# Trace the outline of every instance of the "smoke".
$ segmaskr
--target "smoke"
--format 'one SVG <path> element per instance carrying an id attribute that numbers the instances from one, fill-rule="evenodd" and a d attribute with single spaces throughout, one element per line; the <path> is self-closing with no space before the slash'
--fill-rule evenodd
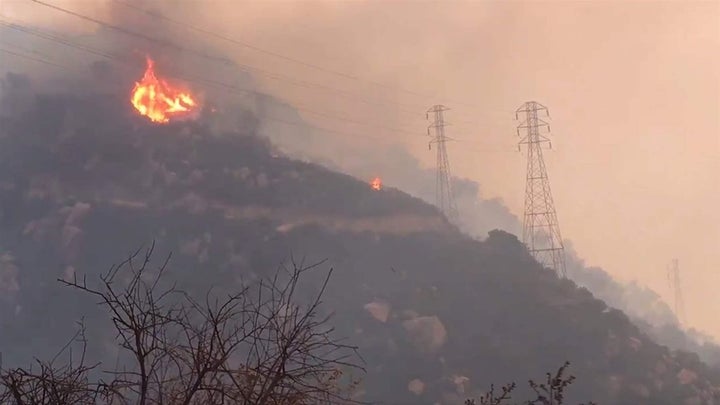
<path id="1" fill-rule="evenodd" d="M 3 40 L 35 51 L 35 57 L 70 69 L 22 61 L 22 67 L 31 66 L 26 76 L 11 72 L 18 69 L 8 65 L 0 66 L 5 75 L 0 88 L 2 114 L 9 116 L 25 112 L 37 93 L 61 92 L 79 95 L 85 93 L 113 95 L 128 116 L 133 114 L 128 103 L 121 102 L 136 79 L 143 73 L 146 54 L 157 61 L 157 70 L 187 83 L 220 112 L 213 118 L 218 133 L 227 128 L 265 135 L 282 151 L 298 159 L 312 161 L 365 180 L 380 175 L 386 187 L 400 189 L 433 204 L 436 179 L 430 156 L 421 153 L 426 143 L 424 121 L 406 110 L 420 114 L 437 99 L 408 94 L 409 83 L 421 83 L 430 70 L 463 63 L 466 56 L 457 53 L 449 43 L 475 34 L 488 35 L 487 28 L 479 27 L 473 32 L 452 33 L 444 39 L 437 39 L 419 29 L 438 13 L 450 20 L 468 22 L 468 18 L 439 9 L 425 8 L 383 43 L 382 34 L 367 27 L 361 32 L 378 39 L 378 45 L 370 48 L 356 39 L 358 26 L 350 23 L 350 15 L 365 20 L 382 11 L 374 7 L 310 3 L 300 6 L 284 3 L 265 5 L 250 3 L 230 7 L 216 3 L 213 7 L 185 2 L 142 2 L 130 3 L 152 12 L 144 14 L 113 1 L 97 8 L 86 6 L 87 2 L 65 2 L 61 7 L 98 17 L 105 25 L 81 21 L 85 27 L 81 34 L 66 32 L 72 16 L 43 8 L 46 13 L 62 16 L 62 29 L 43 22 L 42 27 L 29 26 L 31 34 L 1 25 Z M 587 266 L 568 245 L 569 277 L 615 307 L 654 326 L 678 324 L 669 308 L 651 291 L 632 283 L 621 285 L 600 268 Z M 452 181 L 462 221 L 457 225 L 465 232 L 479 239 L 495 228 L 519 234 L 521 223 L 501 199 L 489 197 L 478 182 L 457 176 Z M 369 77 L 376 82 L 398 84 L 386 87 L 340 78 L 297 63 L 270 58 L 247 47 L 210 37 L 183 24 L 170 23 L 167 18 L 207 28 L 217 35 L 263 43 L 296 60 L 308 60 L 328 70 L 347 72 L 349 77 Z M 493 100 L 480 100 L 481 108 L 493 111 L 493 104 L 504 110 L 521 100 L 509 100 L 510 96 L 497 95 Z M 435 220 L 426 223 L 411 217 L 398 226 L 414 229 L 442 227 Z M 426 59 L 446 61 L 432 66 L 410 66 L 409 54 L 422 54 Z M 459 82 L 448 78 L 448 83 L 431 83 L 419 89 L 440 88 L 440 93 L 451 93 Z M 382 225 L 336 220 L 336 226 L 361 230 Z M 301 23 L 303 13 L 314 13 L 321 26 L 308 28 Z M 298 79 L 291 80 L 277 73 L 284 64 L 292 65 Z M 492 39 L 483 37 L 488 59 L 503 53 L 489 45 Z M 68 223 L 65 236 L 70 242 L 79 229 Z M 17 270 L 8 263 L 2 276 L 12 280 Z M 509 171 L 498 176 L 522 181 L 517 172 Z M 286 29 L 303 34 L 278 36 L 276 31 Z M 332 53 L 341 51 L 344 63 L 334 62 Z M 262 60 L 263 69 L 248 67 Z M 321 222 L 319 218 L 305 218 L 306 222 Z M 472 8 L 483 18 L 481 7 Z M 447 98 L 439 93 L 437 103 Z M 353 119 L 344 119 L 351 110 Z M 495 160 L 488 156 L 489 167 Z M 130 196 L 119 196 L 119 202 Z"/>

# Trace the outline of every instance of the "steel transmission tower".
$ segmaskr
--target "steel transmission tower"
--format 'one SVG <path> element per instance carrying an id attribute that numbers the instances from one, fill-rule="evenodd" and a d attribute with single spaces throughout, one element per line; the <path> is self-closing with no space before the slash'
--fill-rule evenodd
<path id="1" fill-rule="evenodd" d="M 686 321 L 684 303 L 681 286 L 679 264 L 678 259 L 673 259 L 668 270 L 668 280 L 674 296 L 674 311 L 677 318 L 681 325 L 684 325 Z"/>
<path id="2" fill-rule="evenodd" d="M 451 184 L 451 178 L 449 161 L 446 146 L 446 141 L 453 140 L 445 135 L 445 128 L 446 124 L 443 113 L 449 109 L 442 105 L 435 105 L 427 111 L 426 116 L 428 120 L 432 119 L 432 123 L 427 128 L 428 135 L 432 137 L 428 144 L 429 151 L 434 143 L 436 146 L 437 155 L 436 174 L 436 204 L 441 211 L 449 220 L 454 221 L 458 220 L 458 213 L 453 194 Z M 431 134 L 431 129 L 434 129 L 434 135 Z"/>
<path id="3" fill-rule="evenodd" d="M 523 242 L 531 253 L 539 263 L 554 270 L 561 277 L 566 277 L 565 256 L 564 248 L 546 169 L 542 153 L 542 145 L 547 142 L 551 149 L 551 143 L 549 139 L 541 134 L 542 130 L 550 131 L 550 125 L 538 117 L 540 112 L 549 117 L 548 108 L 539 103 L 532 101 L 525 103 L 516 110 L 516 120 L 522 120 L 517 129 L 517 134 L 522 137 L 518 145 L 518 151 L 521 145 L 527 145 L 527 166 L 525 200 L 523 227 Z"/>

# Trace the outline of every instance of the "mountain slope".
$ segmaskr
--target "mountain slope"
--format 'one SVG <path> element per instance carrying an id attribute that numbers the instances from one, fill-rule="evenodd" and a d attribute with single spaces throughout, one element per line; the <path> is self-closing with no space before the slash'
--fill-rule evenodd
<path id="1" fill-rule="evenodd" d="M 455 403 L 490 383 L 534 378 L 568 359 L 578 380 L 569 399 L 624 404 L 716 403 L 720 378 L 691 356 L 677 356 L 648 339 L 621 313 L 535 263 L 514 235 L 494 230 L 485 241 L 474 240 L 455 229 L 431 206 L 392 188 L 376 192 L 363 182 L 313 164 L 295 161 L 278 154 L 267 142 L 253 136 L 251 124 L 244 131 L 220 132 L 213 129 L 221 117 L 207 116 L 198 121 L 159 126 L 151 125 L 128 110 L 125 100 L 107 94 L 18 96 L 28 89 L 10 83 L 3 93 L 26 101 L 1 117 L 0 152 L 0 202 L 2 209 L 0 277 L 0 349 L 8 363 L 27 362 L 32 354 L 49 355 L 72 333 L 73 321 L 84 315 L 96 327 L 94 356 L 102 357 L 112 336 L 106 333 L 91 300 L 60 288 L 54 278 L 101 272 L 141 244 L 154 239 L 164 252 L 173 251 L 172 275 L 200 292 L 212 285 L 239 287 L 240 278 L 253 279 L 268 274 L 291 255 L 313 262 L 325 259 L 337 270 L 324 300 L 340 333 L 358 345 L 366 361 L 365 400 L 397 404 Z M 410 393 L 407 383 L 419 379 L 424 390 Z"/>

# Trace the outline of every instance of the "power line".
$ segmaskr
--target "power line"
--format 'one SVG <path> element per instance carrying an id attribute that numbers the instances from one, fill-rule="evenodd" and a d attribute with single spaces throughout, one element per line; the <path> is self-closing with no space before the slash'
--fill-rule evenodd
<path id="1" fill-rule="evenodd" d="M 325 85 L 302 80 L 250 65 L 238 63 L 229 59 L 208 54 L 208 53 L 185 47 L 166 39 L 155 37 L 141 33 L 62 7 L 40 0 L 29 0 L 39 5 L 51 8 L 57 11 L 62 12 L 125 34 L 164 46 L 187 52 L 196 56 L 208 59 L 225 67 L 232 66 L 248 73 L 256 73 L 274 80 L 283 81 L 295 86 L 335 93 L 343 98 L 372 106 L 380 104 L 400 106 L 394 110 L 400 113 L 416 116 L 422 116 L 418 111 L 422 106 L 406 104 L 382 99 L 364 97 L 348 91 Z M 160 15 L 122 1 L 116 1 L 117 3 L 147 15 L 162 19 L 177 25 L 218 38 L 244 46 L 244 42 L 229 38 L 211 31 Z M 334 71 L 314 64 L 308 64 L 330 72 Z M 306 63 L 293 58 L 287 57 L 287 60 L 299 63 Z M 477 122 L 467 121 L 457 121 L 469 124 L 478 124 Z M 356 80 L 364 81 L 365 80 L 356 76 Z M 467 104 L 459 102 L 454 103 L 460 105 Z M 388 88 L 395 88 L 392 86 L 384 86 Z M 419 92 L 415 95 L 423 96 Z M 428 94 L 423 97 L 432 97 Z M 411 90 L 404 91 L 413 93 Z M 267 51 L 279 55 L 271 51 Z"/>
<path id="2" fill-rule="evenodd" d="M 364 133 L 345 132 L 327 128 L 315 126 L 305 122 L 294 122 L 275 117 L 265 115 L 261 118 L 286 125 L 294 126 L 305 129 L 309 129 L 356 138 L 358 137 L 379 140 L 386 139 L 385 137 L 368 135 Z M 74 43 L 69 41 L 59 41 L 58 38 L 46 33 L 42 38 L 52 41 L 74 48 L 113 60 L 121 62 L 127 68 L 131 68 L 135 71 L 136 67 L 125 59 L 92 48 L 78 46 Z M 0 50 L 9 54 L 42 63 L 66 69 L 72 69 L 72 67 L 61 65 L 50 61 L 46 58 L 37 58 L 0 48 Z M 239 92 L 248 92 L 257 95 L 266 96 L 265 94 L 253 91 L 243 89 L 235 88 L 235 86 L 225 84 L 220 82 L 209 81 L 204 85 L 214 85 L 235 94 Z M 322 113 L 317 113 L 329 118 L 345 120 L 341 117 L 335 117 Z M 203 84 L 201 81 L 185 77 L 181 79 Z M 31 30 L 25 30 L 26 33 L 37 34 Z M 362 122 L 352 120 L 349 122 L 362 124 Z M 0 21 L 0 25 L 4 25 L 8 26 L 8 24 Z M 176 76 L 168 75 L 166 76 L 179 78 Z M 10 28 L 16 28 L 11 25 Z M 391 131 L 395 130 L 387 128 Z M 404 131 L 410 133 L 409 131 Z"/>
<path id="3" fill-rule="evenodd" d="M 154 37 L 141 33 L 82 14 L 56 5 L 39 0 L 29 0 L 39 5 L 51 8 L 62 13 L 68 14 L 121 33 L 163 46 L 186 52 L 202 58 L 208 59 L 225 67 L 232 66 L 248 73 L 256 73 L 274 80 L 284 81 L 295 86 L 313 89 L 317 89 L 338 94 L 344 98 L 370 105 L 374 105 L 379 103 L 404 107 L 396 111 L 408 114 L 422 116 L 417 111 L 420 107 L 406 104 L 377 99 L 369 99 L 348 91 L 321 84 L 300 80 L 284 75 L 253 66 L 239 63 L 226 58 L 216 56 L 200 51 L 182 46 L 165 39 Z M 415 110 L 408 110 L 404 108 L 412 108 Z"/>
<path id="4" fill-rule="evenodd" d="M 75 49 L 118 62 L 136 71 L 137 67 L 126 58 L 74 42 L 61 37 L 37 30 L 15 24 L 0 21 L 0 24 L 12 29 L 70 47 Z M 353 124 L 373 127 L 391 132 L 422 136 L 422 135 L 414 131 L 361 121 L 309 108 L 295 101 L 296 110 L 320 117 L 336 120 Z M 36 3 L 61 11 L 94 23 L 99 24 L 126 34 L 180 49 L 187 49 L 170 42 L 145 35 L 83 15 L 39 0 L 30 0 Z M 169 76 L 212 87 L 220 88 L 232 93 L 239 93 L 266 97 L 270 95 L 214 80 L 203 77 L 196 77 L 188 75 L 174 74 Z M 207 58 L 208 54 L 198 53 L 202 57 Z M 8 17 L 0 14 L 4 18 Z"/>
<path id="5" fill-rule="evenodd" d="M 50 34 L 18 25 L 0 21 L 1 24 L 15 30 L 42 38 L 49 41 L 55 42 L 86 52 L 109 59 L 119 61 L 125 65 L 129 64 L 128 60 L 117 55 L 93 48 Z M 298 110 L 316 116 L 346 122 L 351 124 L 367 126 L 392 132 L 401 133 L 418 136 L 422 136 L 415 131 L 398 128 L 394 128 L 368 122 L 355 120 L 347 117 L 341 117 L 335 114 L 315 110 L 300 102 L 295 101 L 293 106 Z M 253 90 L 246 89 L 209 79 L 175 74 L 170 76 L 197 83 L 204 83 L 225 88 L 232 88 L 233 91 L 238 91 L 243 93 L 262 96 L 272 101 L 271 95 Z M 1 17 L 8 18 L 5 16 L 0 14 Z M 132 68 L 136 68 L 133 63 Z"/>
<path id="6" fill-rule="evenodd" d="M 363 82 L 376 86 L 413 95 L 417 97 L 430 98 L 437 98 L 437 95 L 426 94 L 396 86 L 393 86 L 370 80 L 357 76 L 304 61 L 262 48 L 252 44 L 222 35 L 204 28 L 192 25 L 186 22 L 180 21 L 155 12 L 133 5 L 121 0 L 112 0 L 116 3 L 142 13 L 203 34 L 261 53 L 323 72 L 333 74 L 337 76 L 356 81 Z M 470 104 L 448 100 L 455 104 L 466 105 Z"/>
<path id="7" fill-rule="evenodd" d="M 65 69 L 71 69 L 71 67 L 59 64 L 53 62 L 48 60 L 27 55 L 15 52 L 4 48 L 0 48 L 0 52 L 3 52 L 14 56 L 33 61 L 52 66 L 59 67 Z"/>
<path id="8" fill-rule="evenodd" d="M 5 22 L 0 20 L 0 25 L 30 35 L 61 44 L 99 56 L 110 59 L 118 59 L 118 56 L 103 52 L 102 51 L 73 42 L 67 40 L 61 37 L 47 33 L 38 30 L 12 23 Z M 5 15 L 0 14 L 0 17 L 7 18 Z"/>
<path id="9" fill-rule="evenodd" d="M 127 29 L 121 26 L 116 25 L 64 8 L 57 6 L 53 4 L 44 2 L 40 0 L 30 0 L 31 2 L 74 16 L 83 20 L 91 22 L 127 35 L 142 39 L 147 41 L 156 43 L 162 46 L 173 48 L 194 54 L 201 57 L 228 65 L 234 64 L 231 60 L 207 54 L 203 52 L 184 47 L 167 40 L 157 38 L 141 33 Z"/>
<path id="10" fill-rule="evenodd" d="M 125 59 L 120 60 L 118 56 L 114 55 L 72 42 L 53 35 L 44 33 L 14 24 L 10 24 L 0 21 L 0 25 L 32 35 L 91 53 L 95 55 L 111 59 L 118 60 L 127 64 Z M 319 112 L 309 108 L 305 107 L 299 102 L 295 102 L 299 110 L 318 116 L 339 120 L 358 125 L 364 125 L 371 126 L 376 128 L 416 135 L 417 132 L 395 128 L 390 128 L 380 125 L 353 120 L 345 117 L 339 117 L 323 112 Z M 204 78 L 196 78 L 192 79 L 184 78 L 184 80 L 213 82 Z M 256 95 L 266 95 L 252 90 L 244 89 L 239 90 L 250 92 Z M 218 82 L 216 84 L 225 85 L 227 84 Z"/>
<path id="11" fill-rule="evenodd" d="M 135 70 L 138 68 L 126 59 L 97 49 L 81 45 L 50 34 L 40 32 L 0 21 L 0 25 L 4 25 L 10 28 L 54 42 L 58 43 L 83 51 L 112 60 L 114 60 Z M 416 136 L 423 136 L 417 132 L 400 128 L 396 128 L 370 122 L 355 120 L 351 118 L 340 116 L 310 108 L 301 103 L 295 102 L 293 106 L 296 110 L 320 117 L 339 121 L 357 125 L 361 125 L 384 130 L 391 132 L 408 134 Z M 246 94 L 265 97 L 270 95 L 253 90 L 240 87 L 230 84 L 201 77 L 184 74 L 171 74 L 166 76 L 184 80 L 191 82 L 222 89 L 234 93 Z"/>
<path id="12" fill-rule="evenodd" d="M 367 134 L 346 132 L 315 126 L 305 122 L 293 122 L 265 115 L 261 118 L 286 125 L 295 126 L 304 129 L 309 129 L 351 137 L 355 138 L 360 137 L 371 139 L 381 140 L 386 138 L 379 136 L 368 136 Z M 4 52 L 18 57 L 45 64 L 66 69 L 73 69 L 72 67 L 58 64 L 43 58 L 38 58 L 22 54 L 2 48 L 0 48 L 0 52 Z"/>

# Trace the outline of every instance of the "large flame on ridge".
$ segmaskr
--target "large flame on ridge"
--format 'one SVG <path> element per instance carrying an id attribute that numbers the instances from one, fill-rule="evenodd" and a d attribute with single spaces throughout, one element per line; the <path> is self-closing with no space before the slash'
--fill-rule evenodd
<path id="1" fill-rule="evenodd" d="M 382 182 L 380 178 L 379 177 L 375 177 L 370 183 L 370 185 L 373 190 L 378 191 L 382 189 Z"/>
<path id="2" fill-rule="evenodd" d="M 170 85 L 165 81 L 157 78 L 154 71 L 154 62 L 151 58 L 147 57 L 147 67 L 142 79 L 136 83 L 131 95 L 131 102 L 136 110 L 141 114 L 147 117 L 152 121 L 158 123 L 168 123 L 171 117 L 183 115 L 191 111 L 197 106 L 198 102 L 194 96 L 188 92 L 174 87 Z"/>

